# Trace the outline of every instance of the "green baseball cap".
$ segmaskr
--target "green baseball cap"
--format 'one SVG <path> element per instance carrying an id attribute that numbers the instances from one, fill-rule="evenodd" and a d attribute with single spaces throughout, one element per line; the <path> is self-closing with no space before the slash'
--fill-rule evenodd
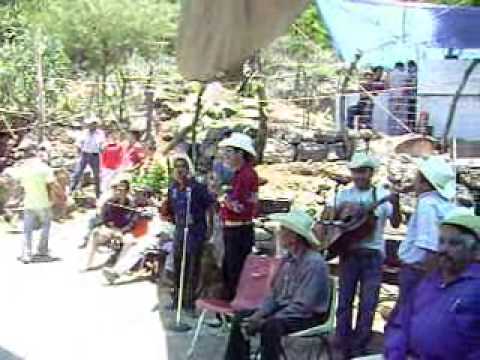
<path id="1" fill-rule="evenodd" d="M 480 216 L 466 215 L 454 215 L 449 217 L 442 222 L 442 225 L 451 225 L 455 226 L 460 227 L 476 235 L 477 238 L 480 242 Z"/>
<path id="2" fill-rule="evenodd" d="M 358 152 L 353 155 L 351 160 L 348 166 L 351 170 L 363 168 L 370 168 L 374 170 L 379 166 L 379 162 L 371 156 L 368 154 L 364 152 Z"/>

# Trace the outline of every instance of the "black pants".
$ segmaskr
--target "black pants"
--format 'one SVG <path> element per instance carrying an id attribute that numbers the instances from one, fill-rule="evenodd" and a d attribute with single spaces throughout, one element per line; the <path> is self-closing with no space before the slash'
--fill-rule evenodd
<path id="1" fill-rule="evenodd" d="M 279 319 L 272 317 L 266 321 L 259 331 L 261 339 L 261 360 L 278 360 L 284 352 L 281 341 L 283 336 L 303 330 L 305 330 L 321 324 L 321 319 L 319 315 L 308 319 Z M 225 360 L 246 360 L 250 359 L 250 346 L 249 339 L 244 336 L 241 329 L 241 325 L 244 319 L 251 315 L 254 311 L 245 311 L 237 314 L 234 318 L 232 325 L 229 339 L 225 356 Z"/>
<path id="2" fill-rule="evenodd" d="M 195 251 L 188 252 L 186 258 L 185 273 L 185 277 L 183 291 L 183 302 L 182 307 L 193 310 L 197 296 L 197 289 L 198 287 L 203 247 L 201 247 Z M 174 290 L 172 298 L 176 305 L 178 300 L 180 285 L 183 244 L 183 239 L 179 239 L 177 238 L 174 245 Z"/>
<path id="3" fill-rule="evenodd" d="M 235 296 L 237 287 L 246 257 L 249 255 L 254 244 L 254 230 L 253 225 L 243 225 L 245 226 L 231 227 L 224 227 L 223 231 L 224 241 L 224 246 L 223 273 L 225 297 L 226 300 L 231 301 Z"/>
<path id="4" fill-rule="evenodd" d="M 100 155 L 97 153 L 86 153 L 82 152 L 80 156 L 80 160 L 75 169 L 71 185 L 71 189 L 72 191 L 76 189 L 80 181 L 84 171 L 88 164 L 91 168 L 93 173 L 95 184 L 96 198 L 98 199 L 100 196 Z"/>

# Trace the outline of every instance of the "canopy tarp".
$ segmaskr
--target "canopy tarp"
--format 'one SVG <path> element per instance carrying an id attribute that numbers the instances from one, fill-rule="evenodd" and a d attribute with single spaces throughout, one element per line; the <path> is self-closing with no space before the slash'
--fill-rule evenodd
<path id="1" fill-rule="evenodd" d="M 390 66 L 398 61 L 436 59 L 443 59 L 449 48 L 457 49 L 453 52 L 463 59 L 469 59 L 480 56 L 480 8 L 472 7 L 436 5 L 423 3 L 401 2 L 382 0 L 314 0 L 330 33 L 339 56 L 345 61 L 352 62 L 360 50 L 363 54 L 360 64 L 382 65 Z"/>
<path id="2" fill-rule="evenodd" d="M 264 47 L 277 37 L 285 32 L 310 1 L 307 0 L 184 0 L 182 6 L 182 12 L 179 30 L 177 48 L 177 62 L 180 73 L 189 80 L 211 80 L 223 72 L 227 73 L 241 68 L 242 63 L 257 50 Z"/>

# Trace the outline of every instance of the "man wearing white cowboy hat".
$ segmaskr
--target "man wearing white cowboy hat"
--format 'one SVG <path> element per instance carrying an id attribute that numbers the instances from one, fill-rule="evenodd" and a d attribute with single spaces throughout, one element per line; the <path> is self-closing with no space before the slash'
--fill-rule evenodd
<path id="1" fill-rule="evenodd" d="M 409 220 L 406 237 L 401 243 L 398 254 L 402 264 L 400 275 L 400 292 L 398 305 L 407 300 L 411 293 L 425 273 L 438 249 L 440 225 L 446 216 L 450 214 L 455 207 L 452 200 L 455 196 L 456 188 L 455 175 L 450 165 L 442 158 L 438 156 L 432 156 L 425 159 L 420 159 L 416 161 L 418 169 L 414 184 L 415 192 L 417 196 L 417 203 L 415 212 Z"/>
<path id="2" fill-rule="evenodd" d="M 401 222 L 399 199 L 397 195 L 393 195 L 383 188 L 372 184 L 373 175 L 378 166 L 378 161 L 366 153 L 361 152 L 354 154 L 348 166 L 351 172 L 353 183 L 352 187 L 341 190 L 335 199 L 331 201 L 325 215 L 330 217 L 351 204 L 359 204 L 367 207 L 384 198 L 388 197 L 389 201 L 379 205 L 374 211 L 376 223 L 373 233 L 357 243 L 352 244 L 349 248 L 340 254 L 339 273 L 339 302 L 337 312 L 337 327 L 336 331 L 337 343 L 344 357 L 359 356 L 364 354 L 371 338 L 373 321 L 378 301 L 382 278 L 382 267 L 385 255 L 384 229 L 388 218 L 393 227 L 398 227 Z M 357 291 L 359 287 L 359 305 L 356 325 L 352 327 L 353 304 Z"/>
<path id="3" fill-rule="evenodd" d="M 98 120 L 95 118 L 90 118 L 85 121 L 87 128 L 77 142 L 77 146 L 80 153 L 80 159 L 72 178 L 71 191 L 75 191 L 79 183 L 85 169 L 88 164 L 91 168 L 94 176 L 96 196 L 98 200 L 100 196 L 100 154 L 102 151 L 105 144 L 105 135 L 103 131 L 97 128 L 98 124 Z"/>
<path id="4" fill-rule="evenodd" d="M 257 213 L 259 178 L 253 167 L 256 154 L 252 139 L 247 135 L 240 133 L 233 133 L 230 137 L 222 141 L 219 146 L 225 149 L 225 164 L 234 171 L 230 189 L 221 204 L 220 212 L 224 228 L 223 229 L 225 249 L 223 264 L 224 287 L 226 300 L 233 300 L 244 263 L 254 244 L 254 234 L 253 219 Z"/>
<path id="5" fill-rule="evenodd" d="M 227 360 L 245 360 L 250 359 L 250 349 L 248 337 L 257 334 L 261 335 L 261 358 L 267 360 L 279 360 L 283 352 L 281 342 L 282 336 L 313 327 L 322 323 L 328 311 L 330 297 L 329 293 L 328 268 L 322 256 L 315 249 L 319 244 L 312 232 L 313 219 L 303 211 L 295 210 L 287 214 L 278 214 L 271 217 L 281 225 L 277 234 L 281 246 L 288 250 L 288 254 L 282 261 L 273 281 L 271 294 L 258 310 L 239 312 L 233 320 L 225 358 Z"/>

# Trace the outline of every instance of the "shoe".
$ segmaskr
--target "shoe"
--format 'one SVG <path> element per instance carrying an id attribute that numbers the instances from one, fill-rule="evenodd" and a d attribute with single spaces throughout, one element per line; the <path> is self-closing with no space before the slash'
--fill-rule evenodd
<path id="1" fill-rule="evenodd" d="M 223 326 L 224 321 L 221 315 L 217 313 L 215 316 L 215 319 L 209 320 L 204 323 L 209 327 L 214 328 L 219 328 Z"/>
<path id="2" fill-rule="evenodd" d="M 24 264 L 28 264 L 32 262 L 32 257 L 30 256 L 20 256 L 16 258 L 18 259 L 17 260 L 23 263 Z"/>
<path id="3" fill-rule="evenodd" d="M 115 281 L 119 278 L 119 275 L 112 270 L 108 269 L 103 269 L 102 272 L 103 275 L 106 279 L 110 285 L 113 285 Z"/>
<path id="4" fill-rule="evenodd" d="M 59 258 L 51 256 L 51 255 L 47 253 L 48 254 L 35 254 L 32 259 L 33 262 L 51 262 L 59 260 Z"/>

